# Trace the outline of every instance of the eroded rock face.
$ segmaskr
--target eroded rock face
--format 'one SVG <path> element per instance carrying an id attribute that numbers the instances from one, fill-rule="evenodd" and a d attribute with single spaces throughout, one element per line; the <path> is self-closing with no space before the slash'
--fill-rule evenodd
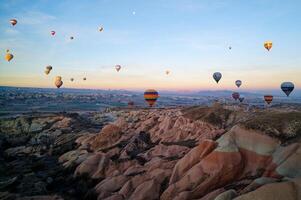
<path id="1" fill-rule="evenodd" d="M 229 124 L 234 124 L 242 118 L 248 120 L 248 114 L 233 114 L 234 112 L 223 111 L 223 116 L 219 118 L 209 110 L 211 113 L 200 117 L 196 114 L 188 116 L 179 109 L 171 109 L 167 110 L 144 110 L 125 113 L 113 123 L 107 126 L 97 136 L 89 135 L 83 136 L 76 141 L 81 146 L 71 154 L 76 167 L 75 175 L 80 176 L 87 174 L 91 179 L 100 180 L 95 189 L 99 199 L 160 199 L 164 200 L 179 199 L 230 199 L 242 197 L 252 191 L 256 191 L 265 185 L 281 181 L 287 178 L 296 178 L 300 176 L 301 166 L 301 159 L 299 158 L 300 144 L 294 143 L 285 146 L 281 145 L 281 140 L 270 136 L 260 130 L 254 130 L 239 124 L 228 127 Z M 69 166 L 67 153 L 60 158 L 63 165 Z M 215 120 L 216 124 L 209 123 L 208 120 Z"/>
<path id="2" fill-rule="evenodd" d="M 66 193 L 73 197 L 80 193 L 81 197 L 111 200 L 140 199 L 184 200 L 197 199 L 207 200 L 212 199 L 222 200 L 238 198 L 247 199 L 258 199 L 262 193 L 267 193 L 267 198 L 275 198 L 272 193 L 280 187 L 284 188 L 279 196 L 287 195 L 287 198 L 300 199 L 296 194 L 289 196 L 293 187 L 299 192 L 299 177 L 301 177 L 301 145 L 297 134 L 299 119 L 291 118 L 287 126 L 272 125 L 268 119 L 265 126 L 273 127 L 273 134 L 264 132 L 261 125 L 257 130 L 252 118 L 256 117 L 256 113 L 249 114 L 238 110 L 226 110 L 221 106 L 211 108 L 167 109 L 145 109 L 120 111 L 116 120 L 103 127 L 98 133 L 88 132 L 78 120 L 72 117 L 52 116 L 50 121 L 43 119 L 17 119 L 12 122 L 7 121 L 0 127 L 11 127 L 8 134 L 4 136 L 0 134 L 0 148 L 5 156 L 12 158 L 18 157 L 18 162 L 13 162 L 14 170 L 24 174 L 23 181 L 19 180 L 19 176 L 8 178 L 0 182 L 0 188 L 10 187 L 20 181 L 19 189 L 23 188 L 35 188 L 35 194 L 26 194 L 22 196 L 41 196 L 49 188 L 58 183 L 62 183 L 65 178 L 62 174 L 56 177 L 57 167 L 51 159 L 58 158 L 59 164 L 73 174 L 67 179 L 74 180 L 79 180 L 81 187 L 70 188 Z M 285 136 L 293 139 L 284 143 L 281 130 Z M 101 120 L 102 116 L 97 116 L 94 121 Z M 8 193 L 1 194 L 7 196 L 16 195 Z M 34 173 L 30 173 L 34 162 Z M 27 136 L 22 138 L 13 136 L 22 135 Z M 3 166 L 0 161 L 0 173 Z M 54 196 L 45 196 L 46 199 Z M 29 184 L 24 184 L 25 179 Z"/>

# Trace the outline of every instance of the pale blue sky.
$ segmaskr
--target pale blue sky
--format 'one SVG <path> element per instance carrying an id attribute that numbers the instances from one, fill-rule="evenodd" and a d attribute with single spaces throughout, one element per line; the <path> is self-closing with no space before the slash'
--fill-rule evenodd
<path id="1" fill-rule="evenodd" d="M 91 88 L 111 88 L 138 89 L 150 87 L 164 89 L 235 89 L 234 82 L 237 78 L 242 80 L 244 89 L 278 88 L 282 81 L 293 81 L 297 87 L 301 85 L 301 81 L 299 77 L 301 70 L 301 58 L 300 54 L 301 42 L 301 1 L 297 0 L 282 1 L 278 0 L 137 0 L 93 0 L 85 1 L 35 0 L 7 0 L 0 4 L 0 51 L 3 59 L 6 49 L 10 49 L 16 57 L 8 64 L 4 59 L 0 60 L 0 85 L 7 85 L 53 87 L 53 76 L 60 75 L 64 78 L 64 87 Z M 212 79 L 212 73 L 216 71 L 220 71 L 224 75 L 218 87 Z M 272 40 L 274 45 L 271 51 L 267 52 L 263 47 L 263 41 Z M 43 73 L 46 65 L 51 65 L 55 68 L 47 78 Z M 73 77 L 78 80 L 86 75 L 88 82 L 78 81 L 70 83 L 69 79 Z M 13 28 L 9 23 L 10 18 L 17 18 L 18 24 Z M 123 65 L 122 70 L 118 73 L 113 69 L 116 64 Z M 165 69 L 171 69 L 171 74 L 167 78 L 164 73 Z M 104 32 L 98 32 L 98 26 L 104 26 Z M 55 38 L 50 35 L 51 29 L 56 31 Z M 75 38 L 72 42 L 68 39 L 71 35 Z M 232 46 L 231 52 L 227 46 Z"/>

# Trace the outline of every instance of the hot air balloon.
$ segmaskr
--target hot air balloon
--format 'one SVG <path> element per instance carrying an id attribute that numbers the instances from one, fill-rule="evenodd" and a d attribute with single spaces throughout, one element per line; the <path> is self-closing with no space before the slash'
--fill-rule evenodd
<path id="1" fill-rule="evenodd" d="M 151 107 L 154 105 L 159 96 L 157 91 L 153 89 L 147 89 L 144 93 L 144 98 L 145 100 L 149 105 Z"/>
<path id="2" fill-rule="evenodd" d="M 288 96 L 290 95 L 290 94 L 294 89 L 294 84 L 291 82 L 284 82 L 281 84 L 281 88 L 284 93 Z"/>
<path id="3" fill-rule="evenodd" d="M 52 68 L 52 66 L 48 65 L 47 67 L 46 65 L 45 74 L 47 75 L 51 72 Z"/>
<path id="4" fill-rule="evenodd" d="M 128 106 L 130 107 L 134 106 L 134 102 L 132 101 L 128 101 Z"/>
<path id="5" fill-rule="evenodd" d="M 229 50 L 233 49 L 231 48 L 233 47 L 229 46 Z"/>
<path id="6" fill-rule="evenodd" d="M 17 24 L 17 20 L 15 19 L 10 19 L 10 23 L 13 25 L 11 26 L 15 26 Z"/>
<path id="7" fill-rule="evenodd" d="M 273 44 L 272 41 L 266 41 L 264 44 L 264 46 L 269 52 L 270 50 L 271 49 Z"/>
<path id="8" fill-rule="evenodd" d="M 85 76 L 83 79 L 85 82 L 87 80 Z"/>
<path id="9" fill-rule="evenodd" d="M 101 32 L 105 29 L 102 27 L 103 26 L 99 27 L 99 31 Z"/>
<path id="10" fill-rule="evenodd" d="M 117 72 L 119 72 L 121 68 L 121 65 L 115 65 L 115 68 Z"/>
<path id="11" fill-rule="evenodd" d="M 70 78 L 70 81 L 73 82 L 74 80 L 74 78 Z"/>
<path id="12" fill-rule="evenodd" d="M 166 70 L 165 73 L 167 75 L 171 72 L 168 70 Z"/>
<path id="13" fill-rule="evenodd" d="M 265 94 L 264 99 L 267 104 L 270 104 L 273 100 L 273 96 L 271 95 L 266 95 Z"/>
<path id="14" fill-rule="evenodd" d="M 240 96 L 239 98 L 238 98 L 241 103 L 244 101 L 245 97 L 241 95 Z"/>
<path id="15" fill-rule="evenodd" d="M 8 50 L 6 50 L 7 54 L 6 52 L 5 58 L 8 62 L 12 60 L 14 56 L 8 52 L 10 51 Z"/>
<path id="16" fill-rule="evenodd" d="M 222 77 L 222 74 L 219 72 L 215 72 L 213 75 L 214 80 L 218 83 Z"/>
<path id="17" fill-rule="evenodd" d="M 53 36 L 57 33 L 55 31 L 51 31 L 51 35 Z"/>
<path id="18" fill-rule="evenodd" d="M 235 83 L 238 88 L 241 86 L 242 82 L 241 80 L 236 80 Z"/>
<path id="19" fill-rule="evenodd" d="M 240 95 L 238 92 L 234 92 L 232 95 L 232 96 L 235 101 L 239 99 Z"/>
<path id="20" fill-rule="evenodd" d="M 55 81 L 55 85 L 58 89 L 59 88 L 63 85 L 62 77 L 60 76 L 56 76 Z"/>
<path id="21" fill-rule="evenodd" d="M 70 40 L 73 40 L 75 38 L 72 36 L 71 35 Z"/>

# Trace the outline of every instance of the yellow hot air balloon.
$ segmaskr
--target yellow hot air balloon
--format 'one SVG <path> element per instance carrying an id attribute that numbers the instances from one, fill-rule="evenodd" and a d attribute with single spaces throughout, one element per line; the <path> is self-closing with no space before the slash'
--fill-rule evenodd
<path id="1" fill-rule="evenodd" d="M 145 91 L 144 94 L 144 98 L 145 100 L 149 105 L 151 107 L 154 105 L 159 96 L 158 92 L 156 90 L 152 89 L 149 89 Z"/>
<path id="2" fill-rule="evenodd" d="M 12 60 L 14 56 L 8 52 L 10 51 L 8 49 L 7 52 L 5 56 L 5 58 L 8 62 Z"/>
<path id="3" fill-rule="evenodd" d="M 62 77 L 60 76 L 56 76 L 55 79 L 57 81 L 61 81 L 62 79 Z"/>
<path id="4" fill-rule="evenodd" d="M 271 49 L 273 44 L 272 41 L 266 41 L 264 44 L 264 46 L 269 52 L 270 50 Z"/>

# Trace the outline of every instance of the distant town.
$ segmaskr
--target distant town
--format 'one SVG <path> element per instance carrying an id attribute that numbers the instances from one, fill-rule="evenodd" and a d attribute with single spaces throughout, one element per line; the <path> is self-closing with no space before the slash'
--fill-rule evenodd
<path id="1" fill-rule="evenodd" d="M 129 107 L 142 108 L 148 107 L 143 97 L 143 92 L 119 90 L 101 90 L 79 89 L 61 89 L 29 88 L 7 87 L 0 87 L 0 115 L 27 113 L 30 112 L 73 112 L 96 111 L 102 111 L 108 108 L 125 108 Z M 157 108 L 201 105 L 208 106 L 215 102 L 230 105 L 242 105 L 250 107 L 263 108 L 267 107 L 263 99 L 262 94 L 244 92 L 240 92 L 245 98 L 243 102 L 236 101 L 231 97 L 232 91 L 224 90 L 222 91 L 205 91 L 185 93 L 183 92 L 159 92 L 160 96 L 156 104 Z M 270 107 L 281 106 L 292 106 L 301 104 L 301 96 L 287 97 L 280 94 L 275 97 Z M 128 102 L 132 102 L 131 106 Z"/>

